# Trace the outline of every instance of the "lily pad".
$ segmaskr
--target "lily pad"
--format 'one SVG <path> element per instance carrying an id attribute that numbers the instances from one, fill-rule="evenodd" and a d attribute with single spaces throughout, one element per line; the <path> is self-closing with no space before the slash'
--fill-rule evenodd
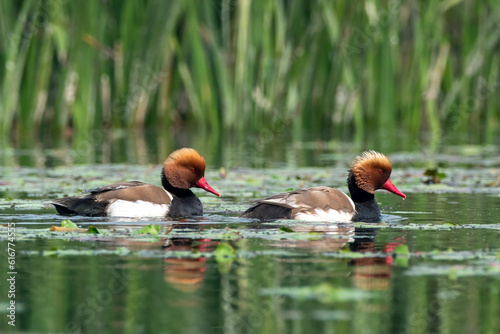
<path id="1" fill-rule="evenodd" d="M 158 225 L 147 225 L 135 231 L 134 234 L 155 234 L 155 235 L 159 234 L 160 228 L 160 226 Z"/>
<path id="2" fill-rule="evenodd" d="M 78 227 L 77 225 L 70 220 L 68 219 L 63 219 L 61 223 L 61 227 L 70 228 L 72 228 L 77 229 Z"/>
<path id="3" fill-rule="evenodd" d="M 400 246 L 395 247 L 393 253 L 399 257 L 409 257 L 410 255 L 410 254 L 409 250 L 408 245 L 404 244 L 402 245 L 398 245 Z"/>
<path id="4" fill-rule="evenodd" d="M 88 231 L 88 233 L 93 234 L 100 234 L 100 231 L 94 226 L 89 226 Z"/>
<path id="5" fill-rule="evenodd" d="M 424 173 L 425 176 L 429 176 L 430 178 L 425 182 L 428 183 L 440 183 L 442 179 L 446 178 L 446 174 L 438 171 L 437 167 L 436 169 L 427 169 Z"/>
<path id="6" fill-rule="evenodd" d="M 220 263 L 228 262 L 232 262 L 235 258 L 237 253 L 235 249 L 230 245 L 227 243 L 220 243 L 217 247 L 214 253 L 215 255 L 216 261 Z"/>

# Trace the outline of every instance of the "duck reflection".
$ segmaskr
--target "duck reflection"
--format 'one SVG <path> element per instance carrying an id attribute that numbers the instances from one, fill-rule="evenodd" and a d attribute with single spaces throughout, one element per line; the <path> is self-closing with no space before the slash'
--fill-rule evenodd
<path id="1" fill-rule="evenodd" d="M 404 237 L 398 237 L 391 241 L 384 243 L 376 242 L 376 237 L 381 229 L 377 228 L 356 227 L 352 224 L 336 225 L 331 224 L 317 225 L 305 225 L 295 226 L 291 229 L 295 232 L 308 233 L 315 237 L 308 240 L 286 240 L 274 242 L 273 246 L 278 247 L 306 249 L 310 251 L 318 251 L 322 253 L 348 251 L 359 253 L 364 253 L 367 255 L 362 257 L 349 259 L 347 263 L 352 267 L 351 275 L 354 287 L 362 290 L 373 291 L 389 291 L 393 264 L 392 252 L 396 246 L 406 243 Z M 336 263 L 336 258 L 331 260 Z"/>
<path id="2" fill-rule="evenodd" d="M 308 238 L 303 240 L 280 240 L 273 243 L 272 246 L 283 248 L 294 248 L 325 252 L 331 252 L 338 251 L 344 248 L 346 244 L 350 243 L 354 241 L 355 229 L 352 224 L 347 225 L 324 224 L 326 225 L 304 225 L 294 226 L 291 230 L 304 234 L 304 235 L 308 234 Z"/>
<path id="3" fill-rule="evenodd" d="M 325 264 L 330 262 L 335 265 L 345 263 L 352 268 L 350 275 L 354 287 L 362 290 L 373 291 L 389 291 L 393 264 L 392 252 L 394 248 L 405 243 L 404 237 L 397 237 L 387 242 L 376 241 L 380 228 L 357 227 L 353 224 L 303 224 L 290 227 L 295 232 L 306 236 L 298 240 L 289 239 L 283 240 L 274 240 L 266 244 L 273 247 L 300 249 L 308 252 L 321 253 L 326 256 L 322 260 L 307 258 L 300 259 L 288 258 L 281 258 L 276 260 L 283 263 L 320 263 Z M 198 239 L 175 237 L 161 239 L 157 242 L 143 241 L 127 239 L 119 242 L 125 243 L 127 247 L 140 249 L 153 247 L 157 249 L 161 248 L 165 254 L 164 259 L 164 280 L 170 287 L 183 292 L 195 292 L 201 288 L 205 279 L 207 267 L 207 259 L 202 253 L 213 253 L 221 240 L 202 238 Z M 181 223 L 169 227 L 173 229 L 181 228 L 200 228 L 200 225 Z M 279 229 L 279 225 L 255 226 L 247 227 L 258 230 L 263 229 Z M 339 252 L 348 252 L 363 253 L 367 255 L 360 257 L 342 256 Z M 301 275 L 312 276 L 315 270 L 306 270 Z M 188 255 L 196 253 L 202 255 L 194 258 Z M 336 253 L 330 259 L 328 253 Z M 337 276 L 333 271 L 332 277 Z M 232 242 L 239 243 L 238 239 Z"/>
<path id="4" fill-rule="evenodd" d="M 158 241 L 144 240 L 137 240 L 126 238 L 114 238 L 110 237 L 109 239 L 101 238 L 100 242 L 111 242 L 118 246 L 126 247 L 131 250 L 136 250 L 138 251 L 146 249 L 155 250 L 162 249 L 165 254 L 164 259 L 164 280 L 174 289 L 184 292 L 195 292 L 201 287 L 205 277 L 206 265 L 206 259 L 202 254 L 213 252 L 220 242 L 205 238 L 196 239 L 175 237 L 167 238 L 159 238 Z M 109 228 L 119 230 L 133 231 L 139 229 L 142 225 L 121 224 L 123 225 L 110 225 Z M 167 235 L 172 229 L 192 228 L 198 225 L 182 224 L 186 220 L 180 220 L 180 224 L 169 225 L 165 225 Z M 173 256 L 168 253 L 181 253 L 183 252 L 190 254 L 201 253 L 199 257 L 181 256 Z"/>
<path id="5" fill-rule="evenodd" d="M 176 289 L 185 292 L 194 292 L 200 288 L 205 277 L 206 265 L 206 257 L 200 257 L 196 258 L 186 257 L 172 258 L 167 256 L 164 260 L 164 280 Z M 215 249 L 219 242 L 208 239 L 171 238 L 166 241 L 163 247 L 166 252 L 180 252 L 184 251 L 193 252 L 210 252 Z"/>
<path id="6" fill-rule="evenodd" d="M 355 241 L 349 245 L 350 250 L 354 252 L 365 253 L 371 253 L 375 255 L 350 260 L 348 265 L 353 266 L 353 270 L 352 274 L 354 286 L 362 290 L 379 291 L 385 291 L 389 290 L 390 284 L 390 279 L 392 271 L 392 252 L 395 247 L 404 243 L 404 238 L 396 238 L 396 240 L 380 244 L 375 242 L 375 238 L 379 230 L 375 228 L 357 228 L 355 232 L 356 236 Z"/>

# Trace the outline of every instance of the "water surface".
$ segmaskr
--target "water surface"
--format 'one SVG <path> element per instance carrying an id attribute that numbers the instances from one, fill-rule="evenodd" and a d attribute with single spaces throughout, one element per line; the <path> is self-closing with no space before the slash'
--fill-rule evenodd
<path id="1" fill-rule="evenodd" d="M 92 332 L 155 333 L 169 332 L 242 333 L 293 333 L 304 332 L 337 333 L 500 333 L 500 211 L 499 164 L 494 158 L 478 160 L 464 154 L 455 162 L 440 168 L 448 175 L 441 184 L 425 184 L 424 163 L 417 155 L 402 153 L 392 155 L 395 167 L 391 179 L 409 197 L 405 200 L 380 190 L 376 196 L 384 215 L 382 224 L 334 224 L 287 221 L 262 223 L 237 217 L 254 199 L 286 190 L 317 185 L 328 185 L 347 191 L 345 181 L 350 158 L 327 151 L 317 153 L 326 161 L 325 166 L 291 168 L 285 164 L 263 169 L 247 168 L 228 168 L 228 175 L 210 167 L 205 178 L 223 195 L 220 199 L 196 189 L 207 213 L 202 218 L 175 220 L 71 217 L 80 228 L 97 227 L 102 234 L 50 232 L 50 226 L 60 226 L 63 219 L 46 202 L 53 198 L 77 193 L 81 190 L 120 180 L 140 180 L 159 185 L 159 165 L 112 164 L 41 167 L 1 167 L 0 206 L 0 224 L 16 222 L 16 328 L 1 321 L 1 331 L 68 333 Z M 159 234 L 134 234 L 138 229 L 152 224 L 160 226 Z M 0 227 L 0 246 L 7 249 L 6 227 Z M 0 301 L 6 305 L 7 287 L 2 284 Z M 6 252 L 0 252 L 0 264 L 7 266 Z"/>

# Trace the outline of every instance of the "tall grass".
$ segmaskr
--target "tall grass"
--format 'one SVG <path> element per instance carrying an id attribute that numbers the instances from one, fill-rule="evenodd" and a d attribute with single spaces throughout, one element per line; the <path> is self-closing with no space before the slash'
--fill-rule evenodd
<path id="1" fill-rule="evenodd" d="M 414 135 L 430 130 L 437 146 L 448 132 L 459 131 L 491 142 L 497 128 L 500 111 L 500 52 L 500 3 L 493 1 L 456 0 L 440 1 L 404 1 L 370 0 L 365 1 L 235 0 L 113 1 L 24 0 L 0 2 L 0 128 L 3 134 L 14 132 L 21 135 L 39 131 L 63 135 L 70 128 L 82 134 L 96 128 L 196 125 L 202 131 L 233 130 L 238 133 L 265 129 L 271 131 L 284 126 L 296 131 L 364 132 L 371 128 L 384 129 L 388 134 L 400 129 Z"/>

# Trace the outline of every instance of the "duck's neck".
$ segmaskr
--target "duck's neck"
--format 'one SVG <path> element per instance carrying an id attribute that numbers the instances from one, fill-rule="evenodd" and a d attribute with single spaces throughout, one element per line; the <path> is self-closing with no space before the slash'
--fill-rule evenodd
<path id="1" fill-rule="evenodd" d="M 165 175 L 163 170 L 162 169 L 161 176 L 162 186 L 163 186 L 165 190 L 166 190 L 173 195 L 180 198 L 195 197 L 196 197 L 194 193 L 189 189 L 183 189 L 175 187 L 169 182 Z"/>
<path id="2" fill-rule="evenodd" d="M 163 188 L 174 196 L 171 204 L 168 215 L 170 217 L 177 218 L 186 217 L 199 216 L 203 215 L 203 207 L 201 202 L 195 194 L 191 190 L 187 189 L 183 189 L 175 187 L 171 184 L 165 176 L 163 170 L 162 171 L 161 176 Z"/>
<path id="3" fill-rule="evenodd" d="M 360 188 L 357 184 L 355 175 L 350 171 L 347 181 L 350 194 L 353 201 L 355 205 L 356 213 L 352 219 L 354 221 L 360 221 L 373 222 L 380 221 L 381 216 L 380 212 L 380 208 L 375 200 L 374 194 L 368 192 Z"/>

